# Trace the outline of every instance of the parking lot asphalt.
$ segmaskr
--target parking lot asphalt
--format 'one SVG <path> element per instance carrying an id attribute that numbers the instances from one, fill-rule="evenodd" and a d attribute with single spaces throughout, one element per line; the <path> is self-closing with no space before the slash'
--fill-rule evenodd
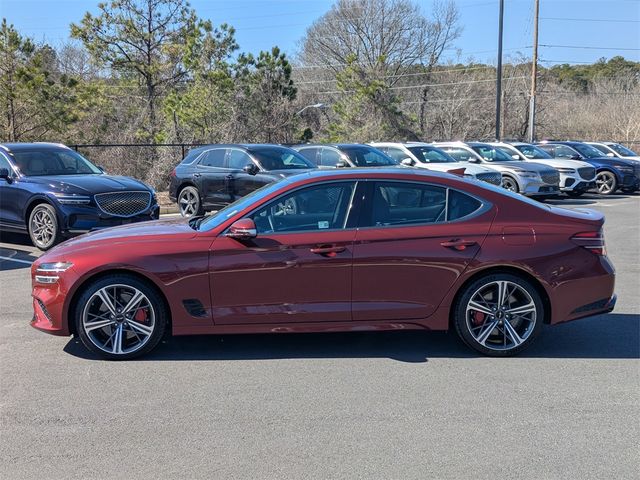
<path id="1" fill-rule="evenodd" d="M 170 478 L 249 478 L 253 479 L 350 478 L 439 479 L 550 478 L 640 478 L 640 196 L 620 195 L 604 199 L 591 195 L 578 199 L 548 201 L 571 208 L 594 208 L 606 213 L 605 231 L 609 255 L 617 269 L 618 304 L 614 313 L 546 328 L 533 346 L 519 357 L 504 359 L 479 357 L 462 345 L 453 334 L 418 332 L 218 336 L 174 338 L 141 360 L 110 363 L 93 358 L 74 339 L 48 336 L 27 326 L 31 316 L 29 264 L 39 254 L 22 235 L 2 235 L 0 249 L 0 477 L 9 479 Z"/>

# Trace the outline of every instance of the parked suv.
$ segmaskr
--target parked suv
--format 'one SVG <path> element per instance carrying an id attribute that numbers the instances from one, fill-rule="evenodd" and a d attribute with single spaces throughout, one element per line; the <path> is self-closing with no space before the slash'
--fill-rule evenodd
<path id="1" fill-rule="evenodd" d="M 632 150 L 618 143 L 612 142 L 584 142 L 587 144 L 592 146 L 602 152 L 605 156 L 626 159 L 624 160 L 629 160 L 640 161 L 640 155 Z"/>
<path id="2" fill-rule="evenodd" d="M 502 186 L 511 191 L 529 196 L 542 196 L 555 195 L 559 193 L 559 173 L 553 168 L 543 165 L 518 160 L 489 144 L 477 142 L 440 142 L 433 144 L 444 150 L 450 155 L 460 161 L 487 165 L 501 172 L 502 178 Z"/>
<path id="3" fill-rule="evenodd" d="M 297 151 L 320 168 L 337 168 L 360 167 L 386 167 L 398 165 L 396 161 L 379 150 L 371 146 L 362 144 L 303 144 L 292 147 Z"/>
<path id="4" fill-rule="evenodd" d="M 566 158 L 585 161 L 596 167 L 596 187 L 599 193 L 605 195 L 611 195 L 619 189 L 626 193 L 632 193 L 640 187 L 640 165 L 633 161 L 616 158 L 608 157 L 597 149 L 585 143 L 574 141 L 545 141 L 537 144 L 544 150 L 556 158 Z"/>
<path id="5" fill-rule="evenodd" d="M 158 219 L 159 209 L 153 189 L 142 182 L 128 177 L 108 175 L 77 152 L 61 144 L 41 143 L 0 143 L 0 231 L 28 232 L 33 244 L 41 250 L 48 250 L 69 234 L 140 221 Z"/>
<path id="6" fill-rule="evenodd" d="M 170 174 L 169 196 L 173 201 L 177 202 L 181 215 L 185 217 L 199 216 L 208 211 L 219 209 L 265 185 L 279 180 L 293 174 L 317 168 L 294 150 L 280 145 L 264 144 L 223 144 L 205 146 L 192 149 Z"/>
<path id="7" fill-rule="evenodd" d="M 459 168 L 465 168 L 464 176 L 496 185 L 501 185 L 501 174 L 496 170 L 486 166 L 459 162 L 444 151 L 427 143 L 418 142 L 396 143 L 386 142 L 382 143 L 371 143 L 371 145 L 380 150 L 401 164 L 409 166 L 443 172 L 447 172 Z"/>
<path id="8" fill-rule="evenodd" d="M 508 154 L 514 156 L 515 159 L 538 163 L 554 168 L 559 172 L 560 178 L 559 186 L 561 191 L 572 197 L 578 197 L 590 189 L 595 188 L 596 169 L 591 165 L 581 161 L 562 158 L 556 159 L 546 152 L 538 147 L 534 145 L 522 142 L 492 142 L 491 144 Z"/>

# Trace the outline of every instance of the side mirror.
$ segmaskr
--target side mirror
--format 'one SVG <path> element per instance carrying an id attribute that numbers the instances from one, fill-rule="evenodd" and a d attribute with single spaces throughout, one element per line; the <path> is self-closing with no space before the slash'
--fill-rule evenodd
<path id="1" fill-rule="evenodd" d="M 251 218 L 244 218 L 239 220 L 238 220 L 231 225 L 226 235 L 228 237 L 240 240 L 245 240 L 255 238 L 257 235 L 257 231 L 256 226 L 254 222 Z"/>
<path id="2" fill-rule="evenodd" d="M 472 163 L 482 163 L 477 158 L 473 157 L 469 157 L 469 160 L 468 158 L 467 162 Z"/>
<path id="3" fill-rule="evenodd" d="M 514 154 L 510 156 L 515 160 L 521 160 L 521 159 L 520 155 L 516 154 Z"/>
<path id="4" fill-rule="evenodd" d="M 571 155 L 570 159 L 575 160 L 580 160 L 582 159 L 581 155 L 577 154 L 572 154 L 574 155 Z"/>
<path id="5" fill-rule="evenodd" d="M 416 164 L 415 160 L 412 159 L 407 157 L 402 160 L 401 160 L 400 164 L 406 166 L 410 167 Z"/>
<path id="6" fill-rule="evenodd" d="M 4 179 L 5 180 L 9 183 L 13 182 L 12 181 L 12 178 L 9 173 L 9 170 L 6 168 L 0 168 L 0 178 Z"/>
<path id="7" fill-rule="evenodd" d="M 608 157 L 612 157 L 616 156 L 612 153 L 610 152 L 605 155 Z"/>
<path id="8" fill-rule="evenodd" d="M 345 168 L 349 167 L 349 166 L 346 160 L 339 160 L 336 164 L 336 168 Z"/>
<path id="9" fill-rule="evenodd" d="M 244 172 L 250 175 L 256 175 L 259 171 L 258 167 L 255 164 L 251 163 L 244 166 L 243 169 Z"/>

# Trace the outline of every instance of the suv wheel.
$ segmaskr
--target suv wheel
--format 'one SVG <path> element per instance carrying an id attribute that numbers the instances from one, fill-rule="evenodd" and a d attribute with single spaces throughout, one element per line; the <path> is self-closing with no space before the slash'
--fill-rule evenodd
<path id="1" fill-rule="evenodd" d="M 177 201 L 181 215 L 186 218 L 202 215 L 203 213 L 199 192 L 194 186 L 186 186 L 180 192 Z"/>
<path id="2" fill-rule="evenodd" d="M 29 216 L 28 231 L 33 245 L 43 251 L 49 249 L 61 241 L 61 234 L 55 209 L 50 205 L 46 203 L 41 203 L 34 208 Z"/>
<path id="3" fill-rule="evenodd" d="M 605 170 L 598 173 L 596 177 L 596 185 L 598 193 L 604 195 L 611 195 L 616 191 L 617 187 L 617 181 L 615 173 Z"/>

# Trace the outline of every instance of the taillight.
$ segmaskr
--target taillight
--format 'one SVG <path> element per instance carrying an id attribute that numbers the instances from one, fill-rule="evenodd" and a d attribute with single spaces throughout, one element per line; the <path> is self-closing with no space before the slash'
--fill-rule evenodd
<path id="1" fill-rule="evenodd" d="M 606 255 L 606 250 L 604 236 L 602 231 L 589 231 L 587 232 L 581 232 L 574 235 L 570 238 L 573 242 L 582 247 L 597 255 Z"/>

